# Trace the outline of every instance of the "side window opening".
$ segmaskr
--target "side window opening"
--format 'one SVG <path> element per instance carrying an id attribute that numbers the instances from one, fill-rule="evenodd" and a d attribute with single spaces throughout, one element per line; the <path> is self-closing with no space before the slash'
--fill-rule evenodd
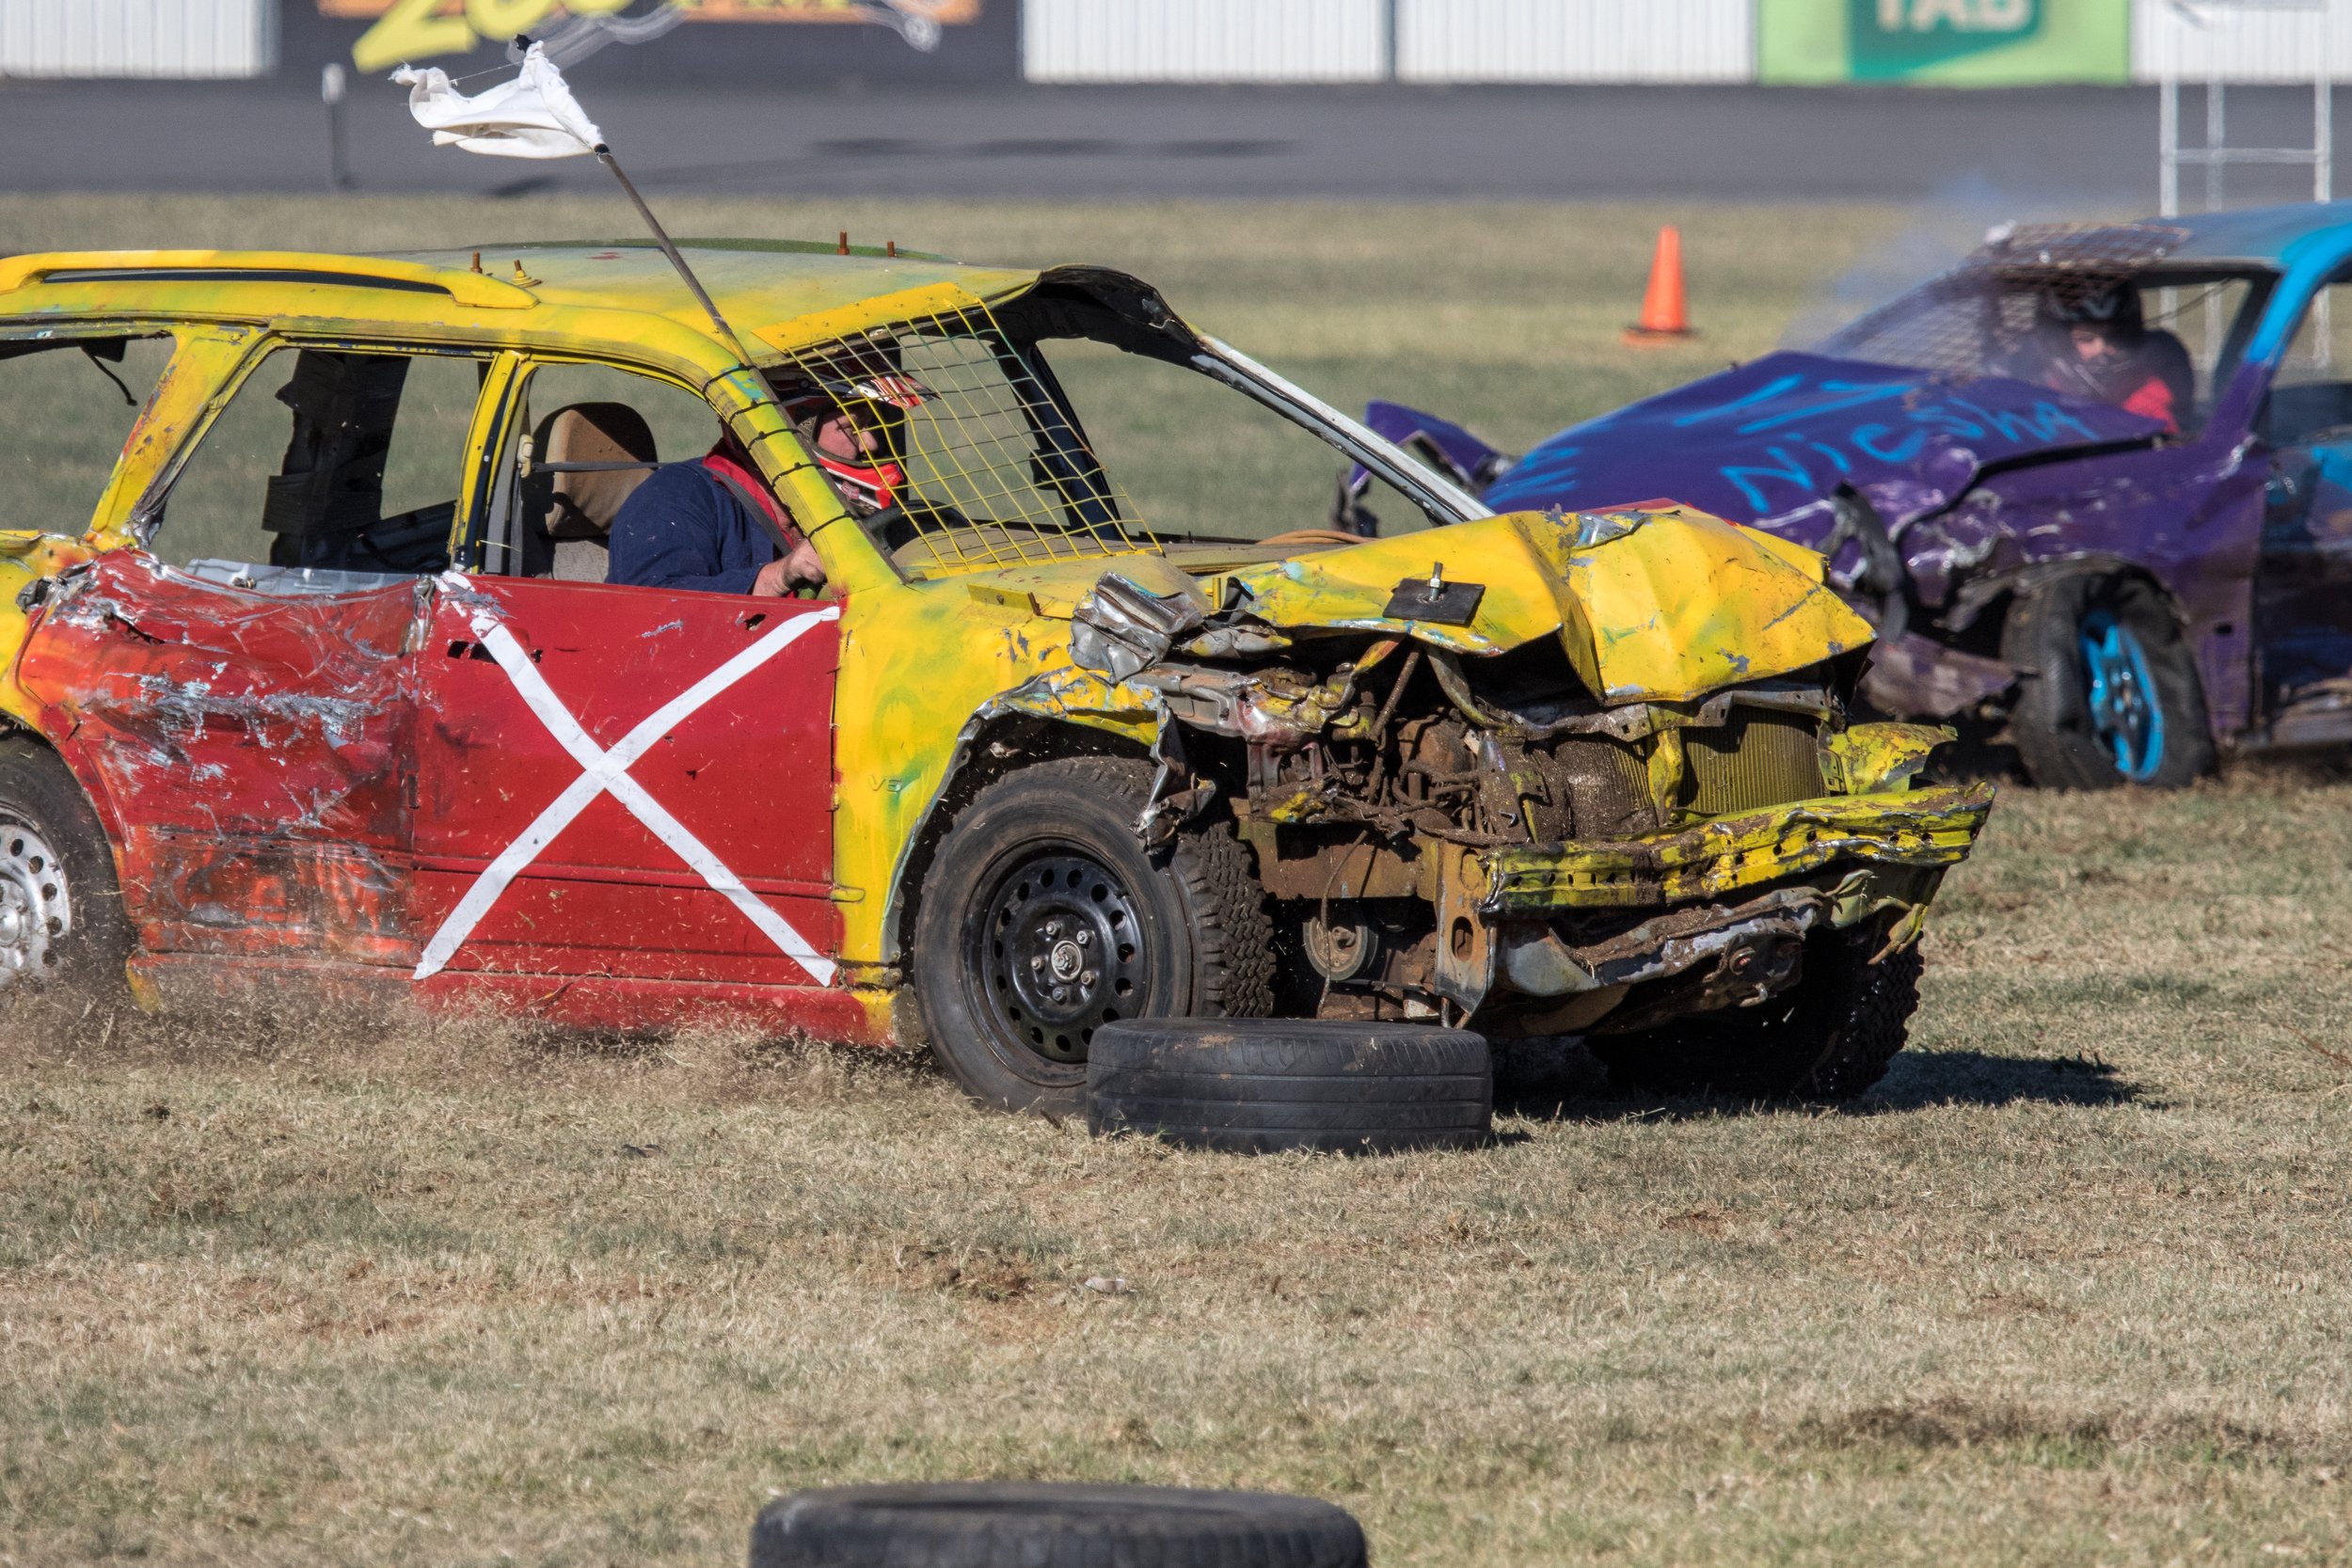
<path id="1" fill-rule="evenodd" d="M 87 529 L 120 459 L 125 442 L 172 356 L 173 342 L 168 337 L 118 338 L 68 341 L 0 341 L 0 527 L 73 535 Z"/>
<path id="2" fill-rule="evenodd" d="M 441 571 L 450 562 L 449 544 L 467 477 L 466 439 L 488 360 L 473 356 L 282 348 L 274 351 L 246 377 L 172 482 L 151 541 L 157 556 L 173 564 L 240 585 L 336 588 L 375 578 Z"/>
<path id="3" fill-rule="evenodd" d="M 2310 300 L 2273 376 L 2265 420 L 2265 436 L 2276 446 L 2322 443 L 2338 448 L 2352 443 L 2352 280 L 2338 279 L 2318 290 Z"/>
<path id="4" fill-rule="evenodd" d="M 544 364 L 531 370 L 496 496 L 466 555 L 488 574 L 606 581 L 612 523 L 630 496 L 659 466 L 700 462 L 724 433 L 718 415 L 701 397 L 671 383 L 608 365 Z"/>
<path id="5" fill-rule="evenodd" d="M 2258 427 L 2272 448 L 2263 525 L 2264 576 L 2274 582 L 2331 580 L 2352 546 L 2352 279 L 2340 277 L 2312 293 L 2274 372 Z"/>

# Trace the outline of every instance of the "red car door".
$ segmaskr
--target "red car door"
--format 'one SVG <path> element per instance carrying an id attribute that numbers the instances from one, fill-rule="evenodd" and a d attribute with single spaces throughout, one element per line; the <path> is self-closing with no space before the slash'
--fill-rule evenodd
<path id="1" fill-rule="evenodd" d="M 838 606 L 549 579 L 442 578 L 420 653 L 415 911 L 422 946 L 420 979 L 535 975 L 625 983 L 603 990 L 629 1004 L 601 1010 L 614 1022 L 657 1021 L 660 996 L 742 994 L 742 988 L 825 988 L 833 983 L 840 924 L 832 896 L 832 703 L 838 647 Z M 573 988 L 532 983 L 541 996 Z"/>
<path id="2" fill-rule="evenodd" d="M 345 591 L 256 591 L 178 571 L 139 551 L 106 554 L 54 589 L 21 654 L 23 686 L 48 709 L 42 725 L 96 802 L 120 853 L 122 896 L 148 955 L 397 964 L 415 961 L 405 895 L 413 707 L 405 676 L 425 584 L 418 578 L 349 577 Z"/>

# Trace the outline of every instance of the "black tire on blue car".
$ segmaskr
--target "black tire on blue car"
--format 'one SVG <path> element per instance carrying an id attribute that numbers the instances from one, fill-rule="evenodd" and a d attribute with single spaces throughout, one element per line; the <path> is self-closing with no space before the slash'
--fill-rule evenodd
<path id="1" fill-rule="evenodd" d="M 2088 790 L 2136 784 L 2159 788 L 2181 788 L 2213 768 L 2215 752 L 2194 652 L 2163 593 L 2142 577 L 2084 574 L 2044 583 L 2019 597 L 2004 623 L 2003 657 L 2020 671 L 2019 692 L 2010 718 L 2012 737 L 2027 774 L 2039 786 Z"/>

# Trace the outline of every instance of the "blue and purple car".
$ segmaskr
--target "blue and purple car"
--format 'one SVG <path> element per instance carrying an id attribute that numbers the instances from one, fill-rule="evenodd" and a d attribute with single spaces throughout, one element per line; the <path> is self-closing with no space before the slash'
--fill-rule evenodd
<path id="1" fill-rule="evenodd" d="M 2352 741 L 2352 204 L 2295 206 L 2103 226 L 2049 225 L 2003 229 L 1958 266 L 1803 352 L 1781 351 L 1571 428 L 1511 459 L 1456 425 L 1393 404 L 1373 404 L 1367 422 L 1453 471 L 1498 510 L 1584 511 L 1665 497 L 1823 549 L 1838 587 L 1881 630 L 1865 697 L 1889 716 L 1961 722 L 1987 740 L 2010 744 L 2036 783 L 2069 787 L 2185 784 L 2227 753 Z M 2131 324 L 2130 352 L 2170 371 L 2175 395 L 2109 398 L 2087 390 L 2070 353 L 2106 353 L 2092 329 L 2120 300 Z"/>

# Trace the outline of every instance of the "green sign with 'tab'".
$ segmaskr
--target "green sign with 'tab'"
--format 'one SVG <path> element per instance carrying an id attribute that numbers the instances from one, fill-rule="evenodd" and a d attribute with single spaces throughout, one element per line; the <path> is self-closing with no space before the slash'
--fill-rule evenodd
<path id="1" fill-rule="evenodd" d="M 1859 81 L 1899 79 L 1951 59 L 2031 39 L 2042 31 L 2043 0 L 1849 0 L 1849 43 L 1852 79 Z"/>
<path id="2" fill-rule="evenodd" d="M 1760 79 L 1781 84 L 1906 83 L 1931 86 L 2016 86 L 2048 83 L 2119 83 L 2128 80 L 2129 0 L 1757 0 L 1757 49 Z"/>

